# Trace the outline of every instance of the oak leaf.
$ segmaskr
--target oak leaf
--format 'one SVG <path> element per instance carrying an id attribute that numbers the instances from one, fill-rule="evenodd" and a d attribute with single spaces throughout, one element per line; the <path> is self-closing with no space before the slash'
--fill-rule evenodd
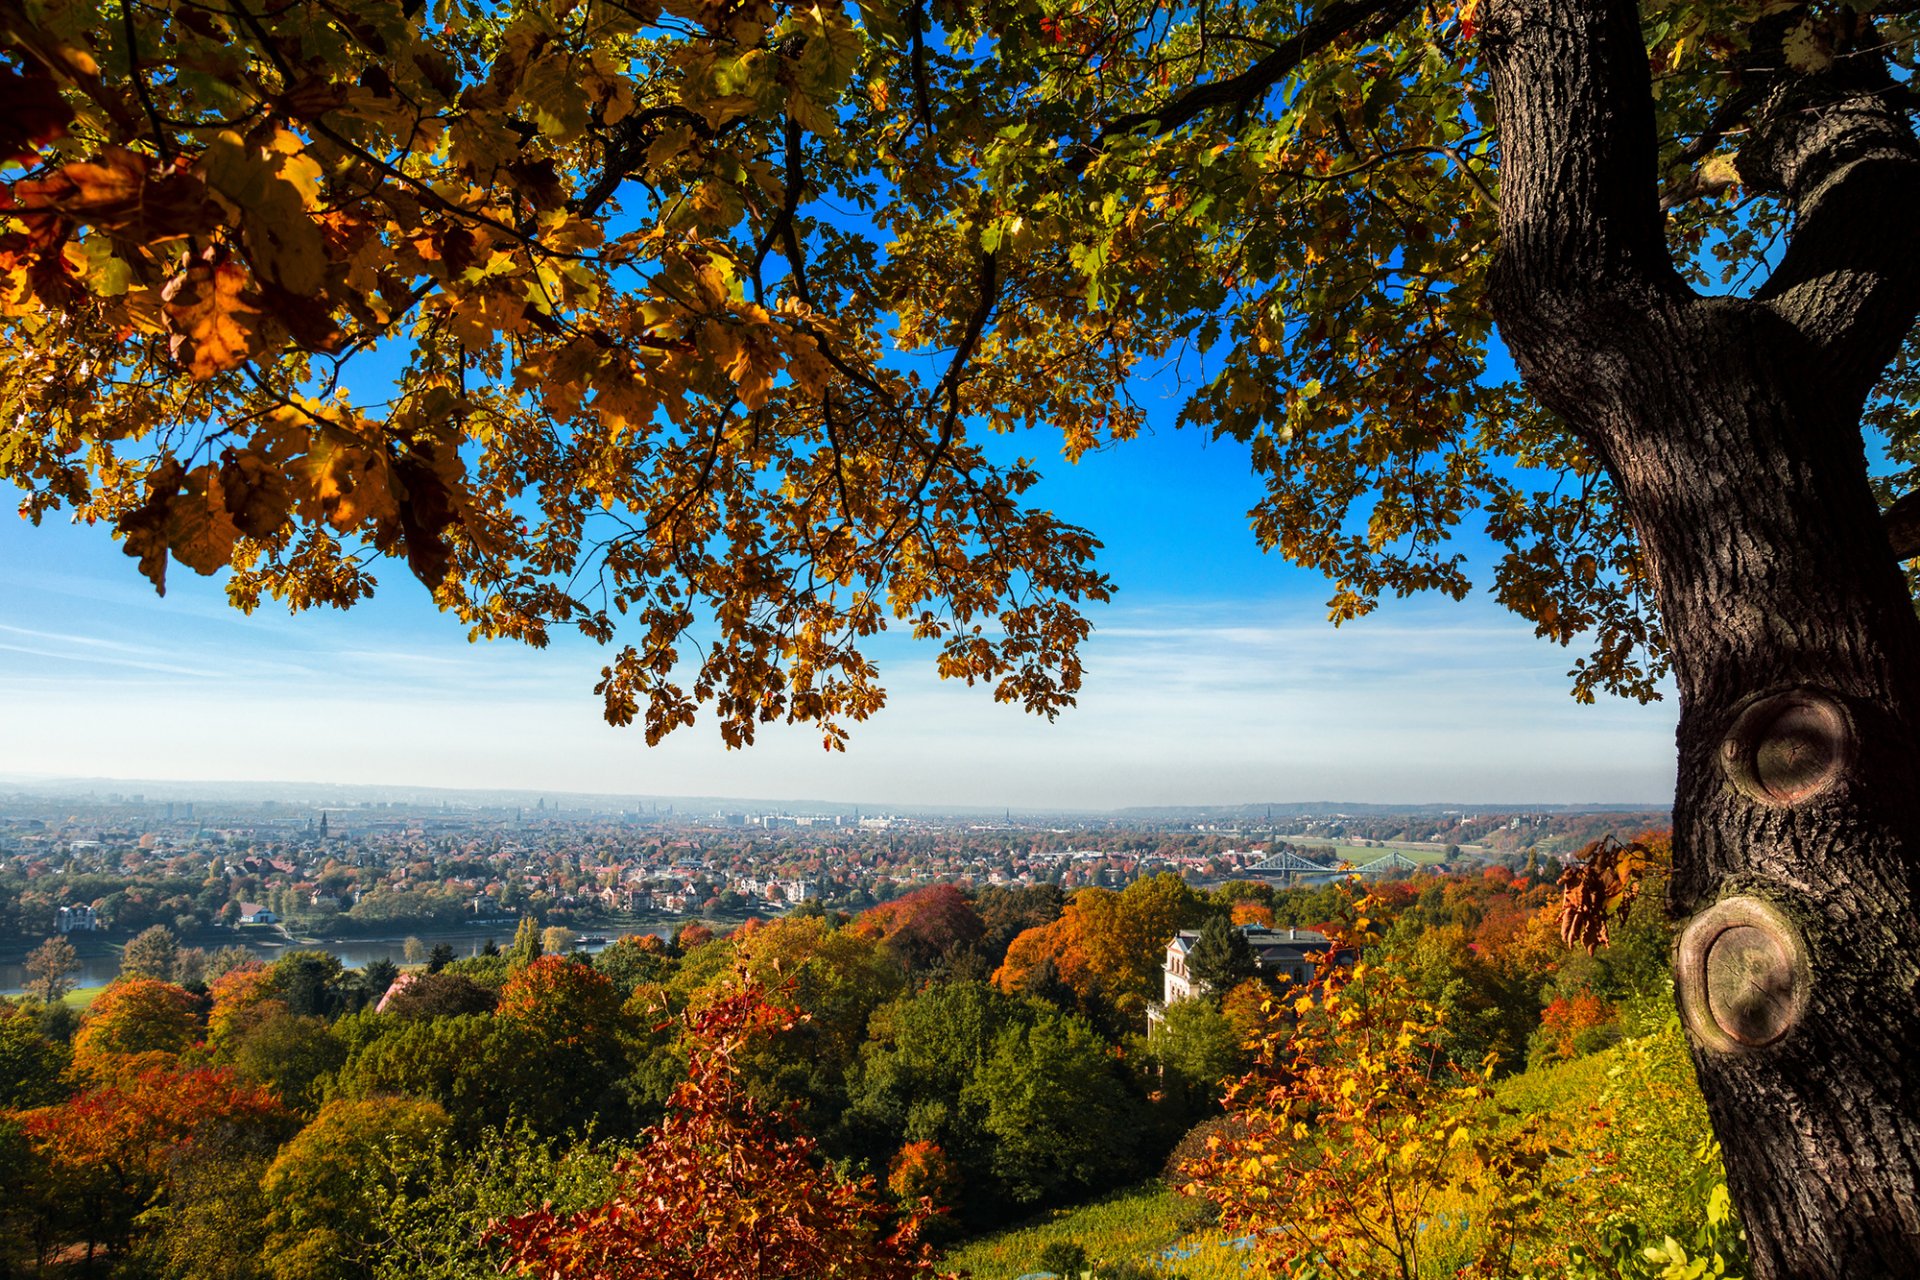
<path id="1" fill-rule="evenodd" d="M 238 266 L 227 262 L 216 266 L 199 263 L 174 276 L 161 291 L 167 327 L 171 330 L 170 353 L 195 381 L 203 381 L 222 371 L 238 367 L 250 357 L 255 338 L 257 309 L 246 299 L 248 274 Z"/>

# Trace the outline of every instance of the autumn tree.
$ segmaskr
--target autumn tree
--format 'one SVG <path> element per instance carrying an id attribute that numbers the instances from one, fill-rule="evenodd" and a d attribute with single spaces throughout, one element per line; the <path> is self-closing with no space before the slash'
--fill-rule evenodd
<path id="1" fill-rule="evenodd" d="M 924 970 L 952 958 L 981 940 L 985 933 L 984 922 L 964 893 L 953 885 L 934 883 L 865 911 L 858 919 L 858 926 L 875 932 L 886 947 L 910 970 Z"/>
<path id="2" fill-rule="evenodd" d="M 1205 910 L 1201 899 L 1173 872 L 1136 880 L 1119 892 L 1094 887 L 1079 891 L 1052 923 L 1027 930 L 1014 939 L 992 981 L 1006 991 L 1022 990 L 1038 967 L 1044 963 L 1094 1012 L 1108 1005 L 1122 1020 L 1141 1021 L 1147 1002 L 1158 995 L 1165 949 L 1177 931 L 1196 922 Z"/>
<path id="3" fill-rule="evenodd" d="M 929 1253 L 917 1239 L 917 1213 L 896 1218 L 870 1179 L 852 1180 L 823 1164 L 810 1138 L 793 1128 L 790 1118 L 757 1103 L 738 1076 L 734 1057 L 757 1035 L 779 1028 L 793 1013 L 769 1002 L 764 988 L 746 982 L 689 1017 L 690 1070 L 662 1124 L 645 1134 L 638 1149 L 616 1167 L 617 1191 L 605 1204 L 568 1213 L 544 1208 L 507 1219 L 496 1228 L 522 1273 L 533 1275 L 590 1274 L 616 1280 L 770 1280 L 831 1275 L 854 1280 L 893 1280 L 934 1275 Z"/>
<path id="4" fill-rule="evenodd" d="M 87 1076 L 104 1080 L 155 1065 L 165 1065 L 194 1043 L 199 1035 L 199 1002 L 192 994 L 172 984 L 149 978 L 123 978 L 110 985 L 91 1005 L 73 1043 L 74 1067 Z"/>
<path id="5" fill-rule="evenodd" d="M 610 1055 L 621 1021 L 621 996 L 610 978 L 588 966 L 555 954 L 538 958 L 510 978 L 501 993 L 496 1015 L 521 1025 L 546 1044 Z"/>
<path id="6" fill-rule="evenodd" d="M 155 979 L 164 982 L 175 982 L 180 950 L 175 934 L 163 925 L 153 925 L 142 931 L 126 944 L 121 956 L 121 973 L 128 977 Z"/>
<path id="7" fill-rule="evenodd" d="M 64 937 L 50 937 L 28 954 L 23 966 L 29 977 L 27 989 L 48 1003 L 59 1001 L 73 988 L 72 974 L 79 966 L 78 954 L 71 943 Z"/>
<path id="8" fill-rule="evenodd" d="M 1227 1087 L 1227 1107 L 1237 1123 L 1210 1136 L 1204 1154 L 1182 1166 L 1190 1190 L 1213 1200 L 1228 1231 L 1246 1231 L 1274 1274 L 1306 1280 L 1372 1280 L 1383 1275 L 1413 1280 L 1444 1275 L 1509 1278 L 1532 1273 L 1552 1234 L 1545 1209 L 1561 1180 L 1548 1174 L 1552 1149 L 1539 1116 L 1513 1124 L 1493 1111 L 1484 1075 L 1450 1063 L 1440 1041 L 1446 1011 L 1419 998 L 1392 959 L 1346 966 L 1329 956 L 1309 989 L 1292 997 L 1295 1025 L 1259 1038 L 1253 1069 Z M 1478 1218 L 1470 1257 L 1448 1256 L 1442 1243 L 1452 1206 L 1465 1201 Z M 1356 950 L 1363 932 L 1341 940 Z"/>
<path id="9" fill-rule="evenodd" d="M 285 1113 L 272 1093 L 238 1081 L 224 1069 L 150 1065 L 132 1069 L 57 1104 L 25 1112 L 19 1119 L 43 1178 L 34 1189 L 45 1210 L 80 1239 L 124 1249 L 138 1228 L 138 1216 L 163 1196 L 192 1146 L 217 1143 L 237 1131 L 275 1142 L 286 1132 Z"/>
<path id="10" fill-rule="evenodd" d="M 1071 458 L 1141 428 L 1129 374 L 1186 349 L 1207 357 L 1181 420 L 1246 445 L 1267 490 L 1250 514 L 1256 539 L 1331 578 L 1334 619 L 1364 615 L 1387 592 L 1468 593 L 1473 566 L 1449 539 L 1471 521 L 1493 540 L 1493 594 L 1574 657 L 1575 693 L 1652 697 L 1669 671 L 1681 698 L 1671 913 L 1681 925 L 1676 989 L 1762 1277 L 1902 1276 L 1920 1269 L 1920 1086 L 1900 1055 L 1920 1038 L 1920 917 L 1911 870 L 1920 833 L 1920 622 L 1903 568 L 1920 548 L 1920 356 L 1914 12 L 1902 1 L 1632 5 L 1625 0 L 1323 0 L 1305 5 L 1098 2 L 601 5 L 356 2 L 348 19 L 325 7 L 78 2 L 9 11 L 0 153 L 14 167 L 0 252 L 0 465 L 33 520 L 66 511 L 117 536 L 157 587 L 172 567 L 223 574 L 235 605 L 347 606 L 373 592 L 380 556 L 402 562 L 474 634 L 545 642 L 558 627 L 617 644 L 598 687 L 608 718 L 662 737 L 710 705 L 729 744 L 778 719 L 815 725 L 830 745 L 883 702 L 870 640 L 891 625 L 936 645 L 940 672 L 1049 715 L 1077 694 L 1086 605 L 1108 597 L 1094 536 L 1025 501 L 1038 475 L 983 448 L 984 432 L 1050 426 Z"/>

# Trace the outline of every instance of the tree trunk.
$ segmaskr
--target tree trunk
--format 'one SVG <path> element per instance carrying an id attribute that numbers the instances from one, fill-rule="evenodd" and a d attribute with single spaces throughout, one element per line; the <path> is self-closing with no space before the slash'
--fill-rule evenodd
<path id="1" fill-rule="evenodd" d="M 1563 417 L 1610 471 L 1645 551 L 1681 693 L 1671 911 L 1682 926 L 1675 991 L 1759 1278 L 1920 1277 L 1920 674 L 1920 627 L 1870 493 L 1858 416 L 1872 382 L 1911 323 L 1920 285 L 1911 210 L 1920 206 L 1920 151 L 1902 117 L 1840 91 L 1824 114 L 1800 102 L 1740 160 L 1749 183 L 1771 183 L 1797 207 L 1796 238 L 1768 286 L 1755 299 L 1699 298 L 1677 278 L 1664 239 L 1647 60 L 1634 7 L 1619 0 L 1496 0 L 1484 37 L 1502 133 L 1502 247 L 1493 282 L 1496 315 L 1530 389 Z"/>

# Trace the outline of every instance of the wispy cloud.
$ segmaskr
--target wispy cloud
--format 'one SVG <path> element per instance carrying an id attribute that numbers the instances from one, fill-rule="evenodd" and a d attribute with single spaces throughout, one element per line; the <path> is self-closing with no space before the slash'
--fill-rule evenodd
<path id="1" fill-rule="evenodd" d="M 0 736 L 0 771 L 525 786 L 630 792 L 843 798 L 857 801 L 1075 806 L 1338 797 L 1363 800 L 1657 800 L 1672 787 L 1672 705 L 1577 707 L 1567 694 L 1569 657 L 1490 605 L 1398 602 L 1336 631 L 1315 608 L 1278 600 L 1155 601 L 1138 598 L 1096 614 L 1080 705 L 1051 725 L 933 674 L 934 647 L 888 636 L 875 647 L 890 693 L 888 708 L 855 732 L 848 754 L 824 752 L 816 729 L 772 725 L 753 750 L 728 753 L 705 723 L 649 750 L 638 730 L 609 730 L 590 691 L 606 651 L 570 638 L 542 651 L 511 644 L 468 645 L 458 628 L 414 610 L 403 627 L 381 612 L 271 620 L 93 609 L 0 624 Z"/>

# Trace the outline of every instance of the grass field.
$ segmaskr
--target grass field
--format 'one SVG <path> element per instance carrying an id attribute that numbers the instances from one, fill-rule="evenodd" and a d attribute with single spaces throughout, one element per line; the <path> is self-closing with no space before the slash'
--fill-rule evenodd
<path id="1" fill-rule="evenodd" d="M 1044 1247 L 1057 1241 L 1081 1244 L 1094 1268 L 1120 1260 L 1143 1261 L 1178 1242 L 1189 1231 L 1192 1220 L 1181 1199 L 1156 1180 L 1116 1193 L 1087 1205 L 1053 1212 L 1044 1217 L 963 1244 L 943 1258 L 942 1269 L 965 1270 L 976 1280 L 1012 1280 L 1035 1270 L 1037 1256 Z"/>
<path id="2" fill-rule="evenodd" d="M 84 1010 L 88 1008 L 105 988 L 104 986 L 82 987 L 70 992 L 64 998 L 64 1003 L 77 1009 Z"/>
<path id="3" fill-rule="evenodd" d="M 975 1280 L 1013 1280 L 1036 1271 L 1039 1252 L 1054 1241 L 1080 1244 L 1096 1276 L 1117 1262 L 1132 1262 L 1175 1280 L 1249 1280 L 1248 1257 L 1215 1231 L 1203 1227 L 1197 1206 L 1176 1195 L 1156 1180 L 1115 1193 L 1093 1203 L 1064 1210 L 958 1245 L 941 1260 L 942 1270 L 964 1271 Z"/>

